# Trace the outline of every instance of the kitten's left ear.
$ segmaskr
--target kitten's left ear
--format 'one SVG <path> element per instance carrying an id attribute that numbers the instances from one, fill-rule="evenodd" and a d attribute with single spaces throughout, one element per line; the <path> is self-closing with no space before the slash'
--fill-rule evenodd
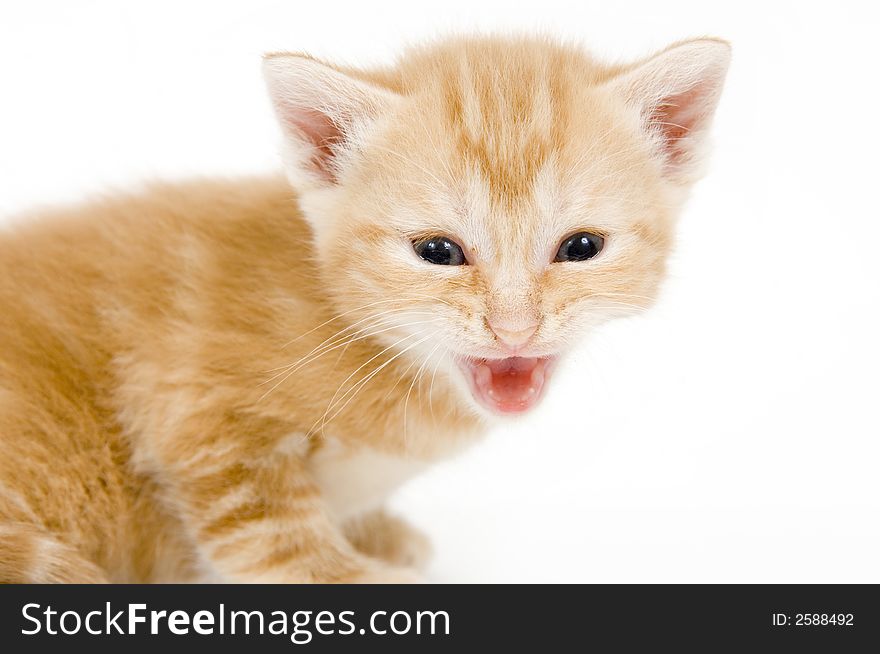
<path id="1" fill-rule="evenodd" d="M 607 84 L 611 90 L 639 112 L 643 128 L 652 140 L 664 162 L 665 172 L 676 181 L 686 182 L 691 180 L 698 170 L 706 134 L 719 99 L 730 60 L 730 45 L 723 41 L 712 39 L 698 39 L 677 44 L 613 77 Z"/>
<path id="2" fill-rule="evenodd" d="M 355 78 L 307 56 L 287 53 L 267 55 L 264 59 L 263 68 L 271 99 L 285 135 L 284 156 L 288 175 L 295 187 L 301 190 L 330 187 L 337 182 L 371 124 L 388 111 L 399 96 L 390 91 Z"/>

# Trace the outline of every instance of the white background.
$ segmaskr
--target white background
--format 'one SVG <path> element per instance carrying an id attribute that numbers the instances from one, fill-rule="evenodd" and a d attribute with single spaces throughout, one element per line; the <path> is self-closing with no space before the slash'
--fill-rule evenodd
<path id="1" fill-rule="evenodd" d="M 682 219 L 679 245 L 662 301 L 649 315 L 606 327 L 557 377 L 545 406 L 515 426 L 500 430 L 466 457 L 441 466 L 404 489 L 394 504 L 433 536 L 437 553 L 430 577 L 436 581 L 739 582 L 880 582 L 880 421 L 877 404 L 880 363 L 880 212 L 878 208 L 878 19 L 868 2 L 763 2 L 744 8 L 744 3 L 532 1 L 212 2 L 4 2 L 0 7 L 0 216 L 42 203 L 64 201 L 145 179 L 257 172 L 277 168 L 278 137 L 259 75 L 259 57 L 264 50 L 295 49 L 350 63 L 387 62 L 405 43 L 464 29 L 546 31 L 580 40 L 600 55 L 615 58 L 641 55 L 684 37 L 711 33 L 733 41 L 734 61 L 718 117 L 713 164 Z"/>

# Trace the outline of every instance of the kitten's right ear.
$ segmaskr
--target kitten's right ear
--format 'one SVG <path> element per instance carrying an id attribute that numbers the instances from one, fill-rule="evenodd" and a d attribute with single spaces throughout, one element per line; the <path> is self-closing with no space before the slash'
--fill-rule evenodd
<path id="1" fill-rule="evenodd" d="M 290 54 L 271 54 L 264 58 L 263 69 L 270 96 L 285 136 L 284 155 L 288 176 L 296 187 L 326 187 L 336 183 L 344 171 L 346 164 L 371 124 L 391 108 L 398 96 L 392 92 L 357 79 L 304 55 Z"/>

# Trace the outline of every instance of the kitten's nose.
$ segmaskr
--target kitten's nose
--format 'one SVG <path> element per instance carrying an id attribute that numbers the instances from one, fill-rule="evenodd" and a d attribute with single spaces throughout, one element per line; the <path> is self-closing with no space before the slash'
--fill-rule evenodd
<path id="1" fill-rule="evenodd" d="M 539 326 L 537 321 L 530 321 L 526 323 L 495 319 L 486 320 L 492 331 L 502 343 L 509 347 L 514 348 L 524 345 L 533 335 Z"/>

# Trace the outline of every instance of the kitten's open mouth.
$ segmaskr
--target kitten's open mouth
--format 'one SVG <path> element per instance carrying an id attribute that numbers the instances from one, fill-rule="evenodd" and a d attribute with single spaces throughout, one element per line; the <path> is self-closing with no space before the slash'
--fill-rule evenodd
<path id="1" fill-rule="evenodd" d="M 497 413 L 506 414 L 522 413 L 534 407 L 542 397 L 544 388 L 555 362 L 554 358 L 511 357 L 503 359 L 461 359 L 461 366 L 467 377 L 474 397 L 484 407 Z"/>

